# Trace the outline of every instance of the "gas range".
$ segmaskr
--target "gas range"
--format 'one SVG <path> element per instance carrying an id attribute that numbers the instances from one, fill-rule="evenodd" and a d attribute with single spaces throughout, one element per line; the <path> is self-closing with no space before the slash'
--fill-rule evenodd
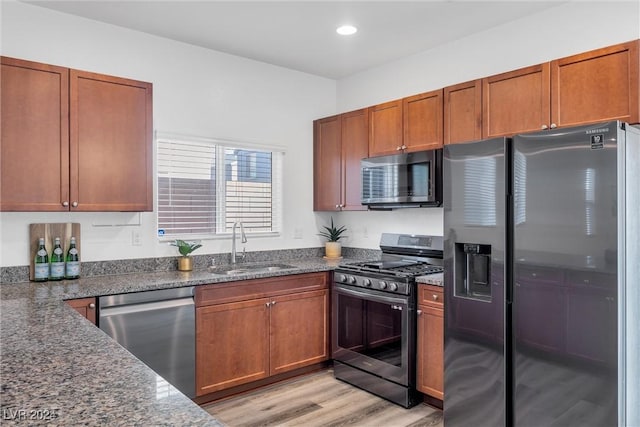
<path id="1" fill-rule="evenodd" d="M 335 377 L 407 408 L 419 403 L 421 399 L 415 388 L 415 366 L 417 311 L 417 287 L 415 277 L 443 271 L 443 238 L 439 236 L 428 236 L 384 233 L 381 239 L 382 258 L 378 260 L 341 264 L 335 269 L 332 290 L 332 351 Z"/>
<path id="2" fill-rule="evenodd" d="M 416 277 L 431 274 L 443 272 L 443 238 L 439 236 L 411 235 L 383 233 L 381 238 L 380 247 L 383 252 L 381 259 L 354 263 L 347 263 L 339 265 L 334 274 L 334 282 L 346 285 L 362 288 L 405 295 L 409 295 Z"/>

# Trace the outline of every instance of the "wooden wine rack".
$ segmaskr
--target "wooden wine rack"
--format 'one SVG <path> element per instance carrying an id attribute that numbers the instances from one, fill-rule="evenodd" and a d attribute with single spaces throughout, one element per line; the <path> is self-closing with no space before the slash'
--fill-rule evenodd
<path id="1" fill-rule="evenodd" d="M 71 237 L 75 237 L 76 241 L 76 247 L 81 256 L 81 248 L 80 223 L 42 223 L 40 224 L 30 224 L 29 227 L 30 268 L 29 275 L 30 280 L 34 280 L 34 260 L 39 244 L 39 238 L 44 238 L 46 248 L 50 259 L 53 249 L 54 241 L 56 237 L 60 238 L 65 257 L 69 248 Z"/>

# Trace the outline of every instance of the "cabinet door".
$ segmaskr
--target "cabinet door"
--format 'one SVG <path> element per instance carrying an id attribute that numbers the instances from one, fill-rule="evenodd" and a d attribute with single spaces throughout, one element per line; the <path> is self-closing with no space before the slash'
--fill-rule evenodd
<path id="1" fill-rule="evenodd" d="M 153 211 L 152 141 L 152 85 L 148 83 L 79 71 L 71 70 L 70 79 L 70 160 L 71 182 L 71 209 L 79 211 Z"/>
<path id="2" fill-rule="evenodd" d="M 403 99 L 403 142 L 402 147 L 407 151 L 419 151 L 439 148 L 443 146 L 443 90 L 437 90 L 409 97 Z"/>
<path id="3" fill-rule="evenodd" d="M 96 322 L 96 298 L 82 298 L 80 299 L 75 299 L 66 301 L 66 303 L 77 311 L 91 322 L 95 324 Z"/>
<path id="4" fill-rule="evenodd" d="M 483 138 L 488 138 L 538 130 L 549 126 L 550 118 L 550 63 L 545 63 L 510 72 L 501 74 L 483 79 L 482 97 L 483 101 Z"/>
<path id="5" fill-rule="evenodd" d="M 448 87 L 444 89 L 444 144 L 452 144 L 456 143 L 474 141 L 482 139 L 482 80 L 475 80 L 469 82 L 463 83 Z"/>
<path id="6" fill-rule="evenodd" d="M 342 210 L 365 210 L 368 208 L 362 205 L 361 200 L 362 186 L 360 161 L 364 158 L 368 157 L 368 109 L 363 109 L 347 113 L 342 115 L 342 134 L 341 143 L 343 174 L 343 185 Z"/>
<path id="7" fill-rule="evenodd" d="M 376 156 L 392 154 L 396 153 L 401 149 L 403 136 L 403 121 L 402 100 L 396 100 L 373 106 L 369 108 L 369 156 Z"/>
<path id="8" fill-rule="evenodd" d="M 334 211 L 339 210 L 342 202 L 341 195 L 342 183 L 341 142 L 341 116 L 338 115 L 314 121 L 314 211 Z"/>
<path id="9" fill-rule="evenodd" d="M 269 375 L 269 299 L 257 299 L 248 301 L 200 307 L 196 309 L 196 392 L 198 396 L 264 378 Z"/>
<path id="10" fill-rule="evenodd" d="M 305 292 L 274 298 L 271 307 L 271 328 L 270 337 L 271 359 L 271 375 L 277 374 L 320 362 L 328 359 L 329 355 L 328 334 L 328 290 Z"/>
<path id="11" fill-rule="evenodd" d="M 640 56 L 638 50 L 638 40 L 632 42 L 617 45 L 557 60 L 551 62 L 551 92 L 552 96 L 551 121 L 558 126 L 573 126 L 600 121 L 619 120 L 637 124 L 640 120 L 639 113 L 640 106 L 639 69 Z"/>
<path id="12" fill-rule="evenodd" d="M 416 386 L 419 391 L 426 394 L 439 399 L 443 400 L 444 376 L 444 340 L 443 336 L 444 326 L 444 319 L 443 310 L 424 305 L 418 305 L 419 311 L 417 329 L 417 375 Z"/>
<path id="13" fill-rule="evenodd" d="M 69 198 L 69 141 L 68 118 L 68 69 L 44 64 L 2 57 L 1 79 L 1 128 L 2 142 L 0 150 L 1 172 L 0 195 L 0 211 L 67 211 Z"/>

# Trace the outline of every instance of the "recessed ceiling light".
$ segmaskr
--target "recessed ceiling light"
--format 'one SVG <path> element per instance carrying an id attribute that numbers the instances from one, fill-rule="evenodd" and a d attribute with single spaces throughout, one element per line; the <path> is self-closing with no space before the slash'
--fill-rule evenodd
<path id="1" fill-rule="evenodd" d="M 341 35 L 351 35 L 357 32 L 357 28 L 351 25 L 345 25 L 338 27 L 336 30 L 337 33 Z"/>

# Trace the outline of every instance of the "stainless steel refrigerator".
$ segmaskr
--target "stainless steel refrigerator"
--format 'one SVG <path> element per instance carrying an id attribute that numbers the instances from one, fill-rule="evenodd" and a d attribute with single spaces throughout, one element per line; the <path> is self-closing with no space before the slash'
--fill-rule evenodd
<path id="1" fill-rule="evenodd" d="M 640 129 L 615 121 L 584 126 L 446 146 L 444 150 L 445 341 L 444 427 L 523 426 L 640 426 Z"/>

